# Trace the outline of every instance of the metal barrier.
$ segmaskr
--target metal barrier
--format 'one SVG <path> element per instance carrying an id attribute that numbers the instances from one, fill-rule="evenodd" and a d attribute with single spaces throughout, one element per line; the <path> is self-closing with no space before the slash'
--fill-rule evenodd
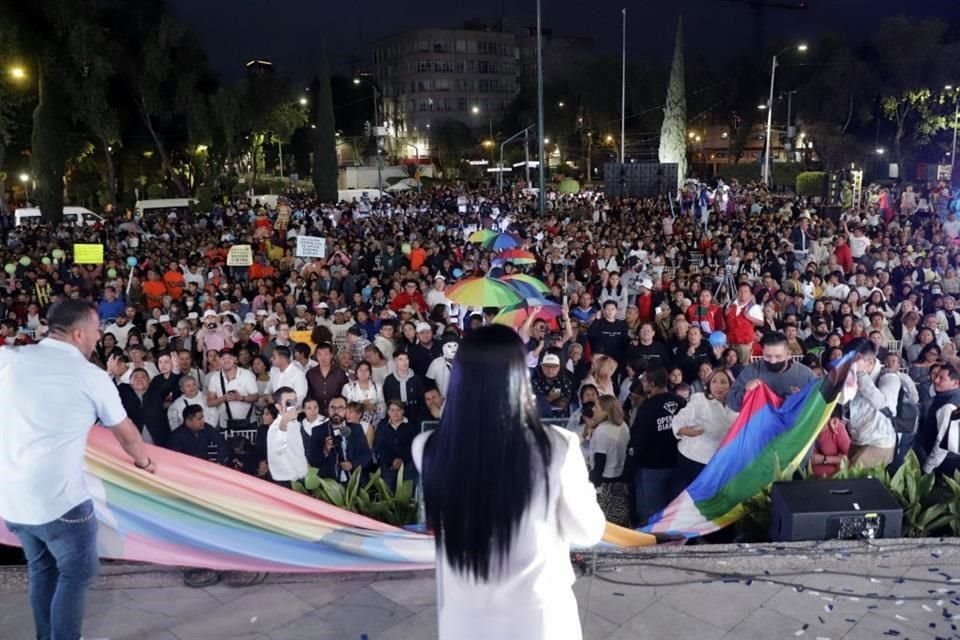
<path id="1" fill-rule="evenodd" d="M 242 437 L 248 440 L 251 445 L 256 445 L 258 429 L 244 429 L 242 430 L 224 430 L 224 436 L 228 440 L 236 436 Z"/>

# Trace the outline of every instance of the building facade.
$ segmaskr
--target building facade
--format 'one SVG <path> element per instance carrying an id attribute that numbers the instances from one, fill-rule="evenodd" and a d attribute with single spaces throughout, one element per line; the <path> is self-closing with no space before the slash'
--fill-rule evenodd
<path id="1" fill-rule="evenodd" d="M 430 155 L 431 130 L 446 119 L 464 122 L 481 138 L 496 138 L 495 128 L 523 86 L 527 86 L 535 80 L 536 60 L 536 29 L 516 26 L 504 21 L 495 25 L 468 24 L 458 29 L 415 29 L 384 38 L 375 43 L 372 57 L 373 78 L 379 87 L 382 98 L 381 117 L 396 151 L 411 156 L 414 151 L 409 145 L 415 145 L 421 155 Z M 584 38 L 559 37 L 544 31 L 544 59 L 545 79 L 549 81 L 551 69 L 560 73 L 576 60 L 583 61 L 592 43 Z"/>

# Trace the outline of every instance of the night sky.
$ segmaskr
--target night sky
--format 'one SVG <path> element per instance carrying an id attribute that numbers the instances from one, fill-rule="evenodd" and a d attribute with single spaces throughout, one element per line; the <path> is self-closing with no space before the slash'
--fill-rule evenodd
<path id="1" fill-rule="evenodd" d="M 295 76 L 308 76 L 312 61 L 325 40 L 336 70 L 346 73 L 369 66 L 371 43 L 380 37 L 417 26 L 454 27 L 471 18 L 490 20 L 504 16 L 534 25 L 535 0 L 489 0 L 485 2 L 462 0 L 240 0 L 168 0 L 175 15 L 197 31 L 215 69 L 229 80 L 242 74 L 244 62 L 255 57 L 271 59 L 282 72 Z M 677 14 L 684 13 L 688 55 L 701 53 L 719 61 L 752 49 L 752 12 L 747 6 L 719 0 L 643 0 L 635 3 L 622 0 L 543 0 L 544 27 L 560 34 L 592 36 L 600 53 L 617 52 L 620 39 L 620 8 L 628 7 L 628 56 L 636 61 L 651 57 L 669 61 Z M 878 18 L 904 13 L 960 21 L 960 3 L 956 0 L 807 0 L 807 11 L 766 11 L 766 31 L 770 40 L 813 40 L 819 32 L 842 31 L 857 39 L 867 33 Z"/>

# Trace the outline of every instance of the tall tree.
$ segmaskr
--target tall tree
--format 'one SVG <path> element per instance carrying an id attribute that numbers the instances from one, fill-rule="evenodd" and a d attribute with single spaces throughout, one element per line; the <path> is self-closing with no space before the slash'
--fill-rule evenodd
<path id="1" fill-rule="evenodd" d="M 958 70 L 957 49 L 946 41 L 947 24 L 937 19 L 920 20 L 900 16 L 883 20 L 878 26 L 871 39 L 875 52 L 879 59 L 880 76 L 883 80 L 880 97 L 884 115 L 895 124 L 894 153 L 902 176 L 905 169 L 908 154 L 907 145 L 913 135 L 925 136 L 923 123 L 931 117 L 936 95 L 945 83 L 956 81 L 952 77 Z"/>
<path id="2" fill-rule="evenodd" d="M 679 189 L 686 176 L 687 167 L 686 156 L 686 128 L 687 116 L 682 21 L 682 15 L 678 20 L 673 58 L 664 111 L 664 117 L 661 129 L 659 152 L 659 162 L 664 163 L 676 163 L 678 168 L 677 176 Z"/>
<path id="3" fill-rule="evenodd" d="M 311 93 L 314 100 L 314 116 L 313 159 L 312 178 L 317 197 L 321 202 L 336 202 L 338 198 L 337 184 L 338 170 L 336 151 L 336 134 L 329 67 L 325 51 L 321 51 L 317 74 L 312 84 Z"/>

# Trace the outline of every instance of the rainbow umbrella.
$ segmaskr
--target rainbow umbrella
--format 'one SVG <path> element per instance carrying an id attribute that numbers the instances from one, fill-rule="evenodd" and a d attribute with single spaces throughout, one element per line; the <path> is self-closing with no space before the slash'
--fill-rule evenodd
<path id="1" fill-rule="evenodd" d="M 537 260 L 535 255 L 531 252 L 524 250 L 515 248 L 501 251 L 497 254 L 496 259 L 505 262 L 510 262 L 516 265 L 527 265 L 536 264 Z"/>
<path id="2" fill-rule="evenodd" d="M 483 244 L 490 240 L 498 235 L 494 230 L 483 228 L 471 233 L 467 240 L 472 243 L 478 243 Z"/>
<path id="3" fill-rule="evenodd" d="M 514 289 L 503 282 L 492 278 L 484 277 L 475 277 L 458 282 L 445 291 L 446 296 L 449 300 L 458 304 L 475 307 L 505 307 L 519 303 L 523 301 L 523 296 Z"/>
<path id="4" fill-rule="evenodd" d="M 538 298 L 550 293 L 550 287 L 540 280 L 527 274 L 515 273 L 515 274 L 504 275 L 500 279 L 516 289 L 522 294 L 528 297 Z"/>
<path id="5" fill-rule="evenodd" d="M 521 246 L 521 240 L 515 235 L 507 233 L 500 233 L 484 241 L 482 245 L 485 249 L 498 251 L 515 248 Z"/>
<path id="6" fill-rule="evenodd" d="M 557 328 L 556 320 L 562 313 L 562 306 L 554 302 L 542 300 L 525 300 L 524 302 L 504 308 L 494 318 L 492 322 L 516 328 L 521 327 L 535 309 L 539 308 L 535 315 L 535 319 L 540 319 L 548 323 L 551 328 Z"/>

